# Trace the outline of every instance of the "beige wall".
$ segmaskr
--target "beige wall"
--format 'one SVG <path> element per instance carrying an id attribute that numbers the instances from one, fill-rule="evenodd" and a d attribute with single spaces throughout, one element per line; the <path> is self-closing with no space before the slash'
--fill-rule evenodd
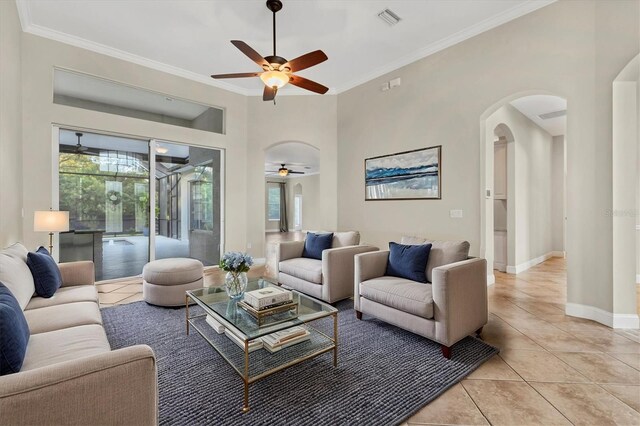
<path id="1" fill-rule="evenodd" d="M 551 207 L 552 217 L 551 221 L 552 239 L 552 250 L 555 252 L 563 252 L 565 249 L 564 233 L 565 201 L 565 139 L 563 135 L 553 137 L 551 167 Z"/>
<path id="2" fill-rule="evenodd" d="M 16 8 L 15 2 L 3 1 L 0 4 L 0 248 L 22 240 L 22 162 L 21 92 L 21 30 Z"/>
<path id="3" fill-rule="evenodd" d="M 594 240 L 601 247 L 612 247 L 611 221 L 605 213 L 611 206 L 611 85 L 616 75 L 638 52 L 638 7 L 638 1 L 595 2 L 591 1 L 560 1 L 343 93 L 338 96 L 338 176 L 340 184 L 338 194 L 338 227 L 360 229 L 364 241 L 382 246 L 406 233 L 425 235 L 434 238 L 458 238 L 470 240 L 471 254 L 493 256 L 492 237 L 481 248 L 481 238 L 493 225 L 493 217 L 484 218 L 485 203 L 494 203 L 484 197 L 486 177 L 483 121 L 505 102 L 528 93 L 551 93 L 567 98 L 570 113 L 567 120 L 568 147 L 567 206 L 568 302 L 613 312 L 612 259 L 610 250 L 593 250 Z M 363 160 L 368 157 L 442 144 L 442 200 L 365 202 L 363 194 Z M 396 77 L 402 77 L 402 86 L 384 92 L 378 89 L 383 82 Z M 463 209 L 464 219 L 450 219 L 449 209 Z"/>
<path id="4" fill-rule="evenodd" d="M 319 207 L 320 224 L 322 229 L 335 229 L 337 222 L 336 192 L 337 188 L 337 96 L 291 96 L 278 98 L 276 107 L 272 102 L 264 102 L 261 97 L 248 97 L 248 152 L 246 173 L 249 190 L 247 194 L 247 244 L 253 245 L 249 252 L 258 258 L 264 256 L 265 193 L 264 189 L 264 174 L 265 150 L 282 142 L 295 141 L 305 143 L 319 149 L 321 171 L 318 194 L 323 201 Z M 228 179 L 232 178 L 230 173 Z"/>
<path id="5" fill-rule="evenodd" d="M 293 231 L 294 225 L 294 191 L 297 184 L 301 184 L 302 202 L 302 230 L 324 230 L 333 231 L 337 229 L 325 227 L 321 214 L 322 208 L 322 199 L 320 195 L 320 190 L 321 178 L 319 174 L 312 175 L 292 178 L 287 179 L 288 205 L 290 213 L 289 218 L 289 229 Z"/>
<path id="6" fill-rule="evenodd" d="M 225 149 L 227 175 L 225 189 L 225 229 L 227 250 L 244 250 L 246 239 L 247 184 L 245 172 L 247 154 L 246 145 L 247 101 L 246 97 L 134 64 L 29 34 L 22 34 L 22 53 L 23 165 L 24 202 L 25 218 L 23 227 L 24 239 L 29 248 L 45 241 L 46 235 L 33 233 L 31 225 L 34 211 L 49 208 L 53 203 L 52 179 L 54 168 L 52 153 L 52 124 L 77 127 L 98 132 L 110 132 Z M 53 104 L 53 72 L 55 66 L 94 75 L 192 101 L 224 107 L 226 111 L 226 134 L 222 135 L 160 123 Z"/>

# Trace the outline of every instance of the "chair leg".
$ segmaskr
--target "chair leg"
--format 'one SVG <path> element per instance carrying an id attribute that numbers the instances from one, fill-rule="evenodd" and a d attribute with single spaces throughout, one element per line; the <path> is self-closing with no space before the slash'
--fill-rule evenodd
<path id="1" fill-rule="evenodd" d="M 362 320 L 362 312 L 356 310 L 355 313 L 356 311 L 356 317 L 358 320 Z"/>
<path id="2" fill-rule="evenodd" d="M 477 338 L 481 338 L 481 334 L 482 334 L 483 327 L 481 327 L 477 330 L 476 330 L 475 334 Z"/>
<path id="3" fill-rule="evenodd" d="M 442 353 L 445 358 L 450 359 L 452 354 L 452 352 L 451 347 L 448 347 L 444 345 L 441 345 L 441 347 Z"/>

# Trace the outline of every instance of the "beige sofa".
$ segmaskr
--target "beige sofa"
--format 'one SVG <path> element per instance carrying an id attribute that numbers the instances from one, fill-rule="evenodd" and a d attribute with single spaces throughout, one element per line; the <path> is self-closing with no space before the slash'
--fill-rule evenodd
<path id="1" fill-rule="evenodd" d="M 302 258 L 305 241 L 284 242 L 280 244 L 277 251 L 278 281 L 283 287 L 293 289 L 330 303 L 345 299 L 353 296 L 354 255 L 362 253 L 377 251 L 377 247 L 366 245 L 359 245 L 360 235 L 357 231 L 348 231 L 346 232 L 335 232 L 333 236 L 332 248 L 322 251 L 322 260 Z"/>
<path id="2" fill-rule="evenodd" d="M 88 261 L 64 263 L 59 265 L 63 280 L 62 287 L 49 299 L 34 296 L 35 287 L 30 271 L 26 264 L 27 250 L 18 243 L 0 252 L 0 281 L 13 293 L 24 312 L 30 331 L 30 336 L 21 372 L 0 376 L 0 423 L 10 425 L 71 424 L 79 425 L 112 424 L 157 425 L 157 375 L 155 358 L 150 346 L 140 345 L 112 351 L 103 328 L 97 293 L 94 283 L 94 264 Z"/>
<path id="3" fill-rule="evenodd" d="M 421 283 L 402 278 L 385 276 L 389 250 L 355 255 L 355 276 L 354 305 L 358 319 L 362 319 L 362 313 L 370 315 L 439 343 L 446 358 L 451 358 L 451 348 L 454 344 L 470 334 L 479 334 L 488 320 L 487 279 L 486 259 L 468 258 L 469 243 L 465 241 L 431 241 L 417 237 L 403 237 L 401 244 L 416 244 L 433 243 L 427 264 L 426 275 L 428 283 Z"/>

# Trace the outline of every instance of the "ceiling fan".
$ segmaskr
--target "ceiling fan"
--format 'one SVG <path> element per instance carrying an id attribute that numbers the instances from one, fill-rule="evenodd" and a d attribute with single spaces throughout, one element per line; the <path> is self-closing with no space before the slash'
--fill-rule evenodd
<path id="1" fill-rule="evenodd" d="M 263 96 L 264 101 L 274 101 L 278 90 L 289 83 L 301 88 L 320 94 L 326 93 L 328 88 L 320 84 L 292 73 L 309 68 L 327 60 L 326 54 L 320 50 L 313 51 L 289 61 L 282 57 L 276 55 L 276 13 L 282 9 L 282 2 L 278 0 L 266 0 L 266 7 L 273 12 L 273 55 L 262 57 L 258 52 L 242 41 L 238 40 L 231 40 L 232 44 L 262 68 L 264 72 L 254 72 L 211 75 L 213 79 L 259 77 L 265 85 Z"/>
<path id="2" fill-rule="evenodd" d="M 77 138 L 77 142 L 75 146 L 71 145 L 61 145 L 60 148 L 61 152 L 69 153 L 74 154 L 99 155 L 100 155 L 99 151 L 93 151 L 88 147 L 81 145 L 81 138 L 84 134 L 80 132 L 76 132 L 75 134 Z"/>
<path id="3" fill-rule="evenodd" d="M 268 171 L 268 173 L 276 173 L 281 176 L 284 177 L 288 176 L 290 174 L 305 174 L 305 172 L 295 171 L 292 170 L 287 168 L 284 163 L 282 163 L 280 168 L 276 171 Z"/>

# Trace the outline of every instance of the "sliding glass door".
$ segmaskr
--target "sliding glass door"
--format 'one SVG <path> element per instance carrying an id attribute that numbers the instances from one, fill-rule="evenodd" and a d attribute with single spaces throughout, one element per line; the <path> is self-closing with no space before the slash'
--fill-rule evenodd
<path id="1" fill-rule="evenodd" d="M 157 141 L 155 151 L 156 203 L 155 207 L 156 217 L 155 259 L 174 257 L 188 257 L 200 260 L 206 266 L 216 265 L 220 260 L 221 226 L 221 193 L 220 188 L 221 158 L 219 150 L 174 144 Z"/>
<path id="2" fill-rule="evenodd" d="M 60 129 L 58 168 L 59 209 L 70 212 L 70 232 L 60 234 L 60 261 L 93 260 L 96 267 L 96 281 L 139 275 L 148 260 L 172 257 L 192 257 L 200 260 L 206 265 L 214 265 L 219 261 L 221 246 L 221 151 L 169 143 L 148 141 Z M 150 245 L 150 236 L 154 237 L 155 243 Z M 154 197 L 155 201 L 152 209 L 151 201 Z"/>

